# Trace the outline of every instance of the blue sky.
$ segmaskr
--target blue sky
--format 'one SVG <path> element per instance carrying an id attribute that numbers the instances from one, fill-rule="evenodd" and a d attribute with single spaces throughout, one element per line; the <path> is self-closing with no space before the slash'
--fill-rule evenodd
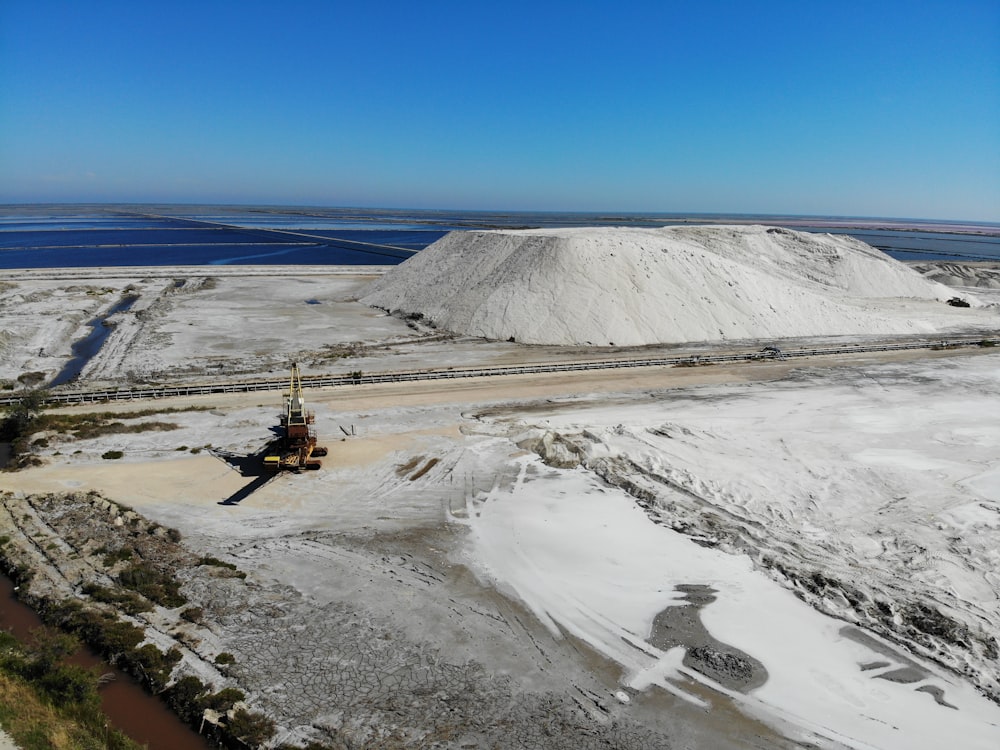
<path id="1" fill-rule="evenodd" d="M 0 202 L 200 202 L 504 209 L 821 214 L 1000 221 L 1000 1 L 744 2 L 433 2 L 244 2 L 0 0 Z"/>

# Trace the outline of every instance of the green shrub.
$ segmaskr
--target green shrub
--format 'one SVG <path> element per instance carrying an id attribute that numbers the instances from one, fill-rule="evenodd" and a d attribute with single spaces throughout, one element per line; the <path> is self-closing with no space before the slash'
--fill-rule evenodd
<path id="1" fill-rule="evenodd" d="M 121 459 L 124 455 L 123 451 L 117 450 L 108 450 L 101 455 L 102 459 L 111 460 Z"/>
<path id="2" fill-rule="evenodd" d="M 221 560 L 212 556 L 203 556 L 198 561 L 197 565 L 220 567 L 226 568 L 234 571 L 238 570 L 235 564 Z"/>
<path id="3" fill-rule="evenodd" d="M 78 601 L 69 600 L 53 605 L 43 612 L 48 620 L 77 635 L 111 660 L 136 648 L 146 638 L 143 630 L 126 622 L 121 621 L 112 614 L 87 608 Z"/>
<path id="4" fill-rule="evenodd" d="M 200 704 L 203 709 L 206 708 L 221 712 L 229 711 L 236 702 L 245 700 L 245 694 L 241 691 L 235 688 L 225 688 L 216 693 L 208 695 L 201 699 Z"/>
<path id="5" fill-rule="evenodd" d="M 244 572 L 239 570 L 235 564 L 217 559 L 216 557 L 206 556 L 199 559 L 198 565 L 217 567 L 225 569 L 232 572 L 231 577 L 245 579 L 248 575 Z"/>
<path id="6" fill-rule="evenodd" d="M 235 657 L 231 653 L 227 652 L 221 652 L 216 656 L 214 660 L 216 664 L 223 665 L 231 664 L 235 663 Z"/>
<path id="7" fill-rule="evenodd" d="M 132 591 L 126 591 L 105 587 L 95 584 L 85 584 L 82 588 L 83 593 L 89 596 L 96 601 L 111 604 L 127 614 L 134 616 L 140 613 L 149 611 L 153 608 L 148 601 Z"/>
<path id="8" fill-rule="evenodd" d="M 143 646 L 125 655 L 125 665 L 132 668 L 129 670 L 144 675 L 149 685 L 156 691 L 162 690 L 166 684 L 174 667 L 182 658 L 181 652 L 177 648 L 172 648 L 166 653 L 162 652 L 154 644 L 144 644 Z"/>
<path id="9" fill-rule="evenodd" d="M 192 723 L 201 717 L 204 708 L 202 698 L 209 688 L 200 681 L 197 677 L 188 675 L 181 678 L 173 685 L 163 692 L 163 697 L 169 707 L 185 722 Z"/>
<path id="10" fill-rule="evenodd" d="M 105 547 L 96 551 L 99 553 L 105 553 L 102 561 L 105 567 L 112 567 L 118 562 L 131 559 L 135 552 L 129 547 L 122 547 L 114 551 L 110 551 Z"/>
<path id="11" fill-rule="evenodd" d="M 131 566 L 118 575 L 118 580 L 120 584 L 141 594 L 151 601 L 167 608 L 174 608 L 184 605 L 187 601 L 181 594 L 179 590 L 179 583 L 170 575 L 162 573 L 148 563 L 142 562 Z"/>
<path id="12" fill-rule="evenodd" d="M 97 676 L 91 671 L 75 665 L 56 665 L 39 678 L 36 682 L 57 707 L 63 707 L 73 704 L 85 704 L 89 703 L 96 706 L 100 700 L 96 692 Z"/>
<path id="13" fill-rule="evenodd" d="M 275 722 L 262 714 L 249 712 L 241 707 L 227 723 L 227 729 L 233 736 L 252 747 L 261 745 L 275 735 Z"/>

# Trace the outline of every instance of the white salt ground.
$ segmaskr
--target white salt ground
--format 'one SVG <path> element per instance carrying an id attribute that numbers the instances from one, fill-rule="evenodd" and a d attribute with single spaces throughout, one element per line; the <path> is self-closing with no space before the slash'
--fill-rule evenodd
<path id="1" fill-rule="evenodd" d="M 1000 473 L 996 455 L 998 371 L 996 357 L 870 368 L 864 372 L 804 376 L 797 382 L 699 389 L 639 403 L 602 403 L 528 410 L 517 424 L 588 437 L 590 456 L 620 456 L 701 499 L 703 518 L 727 512 L 768 531 L 764 549 L 782 560 L 807 565 L 883 597 L 930 602 L 977 632 L 996 633 L 1000 581 L 993 572 L 998 565 Z M 584 469 L 556 469 L 525 455 L 512 459 L 516 479 L 474 496 L 456 522 L 469 526 L 469 561 L 503 590 L 519 597 L 554 634 L 571 633 L 624 667 L 623 685 L 638 690 L 653 684 L 696 702 L 692 682 L 715 684 L 681 664 L 682 652 L 660 652 L 647 642 L 653 617 L 666 607 L 682 604 L 676 584 L 709 585 L 719 593 L 700 613 L 713 637 L 762 661 L 769 674 L 766 684 L 744 696 L 732 694 L 752 712 L 804 741 L 888 750 L 1000 748 L 1000 710 L 964 679 L 910 653 L 878 650 L 845 636 L 843 629 L 853 616 L 845 605 L 838 619 L 816 611 L 758 569 L 747 556 L 705 548 L 666 526 L 654 524 L 631 496 Z M 942 656 L 984 685 L 992 685 L 996 670 L 980 653 L 955 650 Z M 894 682 L 877 676 L 906 666 L 908 658 L 927 671 L 916 682 Z M 920 688 L 942 691 L 946 707 Z"/>
<path id="2" fill-rule="evenodd" d="M 956 709 L 938 705 L 914 685 L 878 680 L 857 665 L 884 657 L 839 634 L 845 623 L 818 613 L 752 567 L 748 558 L 702 548 L 686 537 L 651 522 L 626 493 L 606 487 L 582 470 L 553 470 L 530 458 L 521 458 L 521 477 L 514 487 L 479 499 L 470 510 L 469 524 L 476 562 L 493 580 L 519 597 L 557 636 L 561 630 L 583 640 L 627 669 L 626 686 L 638 691 L 656 685 L 698 704 L 702 701 L 683 686 L 693 679 L 728 693 L 765 720 L 778 721 L 804 741 L 835 741 L 852 747 L 908 750 L 945 748 L 959 736 L 966 750 L 995 748 L 1000 740 L 1000 712 L 968 684 L 924 663 Z M 754 656 L 767 666 L 769 680 L 749 696 L 740 696 L 681 666 L 682 648 L 662 652 L 645 642 L 649 624 L 657 612 L 679 601 L 673 585 L 691 582 L 710 585 L 719 592 L 717 601 L 705 607 L 702 619 L 715 637 Z"/>
<path id="3" fill-rule="evenodd" d="M 468 335 L 533 344 L 616 346 L 820 335 L 929 333 L 983 319 L 973 311 L 962 316 L 941 303 L 955 295 L 955 291 L 930 280 L 863 243 L 847 236 L 819 235 L 763 226 L 685 226 L 654 229 L 628 228 L 590 228 L 453 232 L 387 273 L 369 287 L 361 302 L 391 311 L 418 313 L 439 327 Z M 899 300 L 915 302 L 900 309 Z M 973 307 L 981 304 L 966 294 Z M 998 323 L 995 311 L 988 324 Z"/>

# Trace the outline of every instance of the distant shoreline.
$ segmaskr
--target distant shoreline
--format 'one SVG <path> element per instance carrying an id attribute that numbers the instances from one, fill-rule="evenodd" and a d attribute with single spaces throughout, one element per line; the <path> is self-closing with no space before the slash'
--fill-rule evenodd
<path id="1" fill-rule="evenodd" d="M 814 233 L 852 236 L 898 260 L 970 262 L 1000 260 L 1000 223 L 883 218 L 643 213 L 509 212 L 253 207 L 134 205 L 25 205 L 0 207 L 0 268 L 215 267 L 235 265 L 321 267 L 396 265 L 453 231 L 618 227 L 653 230 L 666 226 L 766 225 Z"/>

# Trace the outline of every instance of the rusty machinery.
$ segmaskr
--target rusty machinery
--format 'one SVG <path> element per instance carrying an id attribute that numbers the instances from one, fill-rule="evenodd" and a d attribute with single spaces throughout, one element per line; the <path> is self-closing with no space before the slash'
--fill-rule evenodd
<path id="1" fill-rule="evenodd" d="M 302 388 L 301 377 L 297 363 L 292 363 L 289 390 L 284 399 L 284 413 L 280 415 L 281 436 L 268 447 L 264 457 L 264 468 L 273 471 L 288 470 L 295 471 L 320 469 L 321 463 L 317 458 L 327 455 L 327 449 L 316 445 L 317 439 L 313 425 L 315 417 L 313 412 L 306 411 Z"/>

